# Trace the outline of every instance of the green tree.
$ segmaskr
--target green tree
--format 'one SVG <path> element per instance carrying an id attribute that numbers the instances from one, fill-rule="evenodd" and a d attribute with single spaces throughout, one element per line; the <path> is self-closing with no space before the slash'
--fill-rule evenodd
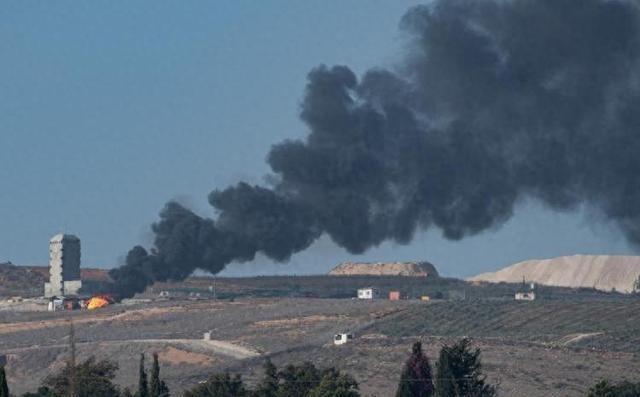
<path id="1" fill-rule="evenodd" d="M 149 397 L 149 391 L 147 375 L 144 363 L 145 357 L 143 352 L 140 357 L 139 371 L 138 390 L 135 397 Z"/>
<path id="2" fill-rule="evenodd" d="M 321 371 L 316 368 L 312 363 L 306 362 L 299 366 L 291 365 L 286 366 L 285 369 L 279 372 L 279 379 L 282 381 L 278 390 L 278 397 L 307 397 L 309 392 L 318 385 L 322 377 Z"/>
<path id="3" fill-rule="evenodd" d="M 623 382 L 618 384 L 613 384 L 606 380 L 601 380 L 589 389 L 588 397 L 640 397 L 640 383 Z"/>
<path id="4" fill-rule="evenodd" d="M 4 366 L 0 366 L 0 397 L 8 397 L 10 396 L 7 382 L 5 369 Z"/>
<path id="5" fill-rule="evenodd" d="M 481 368 L 480 353 L 479 349 L 472 351 L 470 347 L 470 339 L 464 338 L 457 343 L 443 346 L 440 352 L 438 361 L 436 365 L 437 369 L 435 384 L 436 397 L 492 397 L 496 395 L 495 387 L 485 383 L 486 376 L 482 374 Z"/>
<path id="6" fill-rule="evenodd" d="M 68 396 L 70 392 L 70 379 L 74 378 L 78 380 L 75 390 L 76 397 L 108 397 L 119 396 L 119 388 L 113 382 L 116 372 L 118 368 L 117 364 L 106 360 L 96 361 L 95 357 L 91 357 L 82 363 L 77 365 L 73 368 L 67 364 L 61 371 L 45 378 L 43 386 L 55 395 L 64 396 Z M 69 376 L 71 372 L 75 375 L 73 377 Z"/>
<path id="7" fill-rule="evenodd" d="M 122 393 L 122 397 L 134 397 L 133 392 L 132 394 L 131 390 L 127 387 L 126 386 Z"/>
<path id="8" fill-rule="evenodd" d="M 263 367 L 264 371 L 264 377 L 257 386 L 253 396 L 257 397 L 278 397 L 279 380 L 276 366 L 275 366 L 268 358 Z"/>
<path id="9" fill-rule="evenodd" d="M 213 376 L 207 381 L 184 393 L 184 397 L 246 397 L 248 394 L 240 375 L 236 375 L 232 377 L 228 372 L 223 374 L 217 374 Z"/>
<path id="10" fill-rule="evenodd" d="M 160 370 L 158 358 L 158 354 L 153 352 L 153 363 L 151 372 L 150 383 L 150 397 L 165 397 L 169 396 L 169 390 L 164 381 L 160 380 Z"/>
<path id="11" fill-rule="evenodd" d="M 453 360 L 451 352 L 447 346 L 443 346 L 440 351 L 438 361 L 436 364 L 436 375 L 434 392 L 436 396 L 441 397 L 457 396 L 461 395 L 458 389 L 452 362 Z"/>
<path id="12" fill-rule="evenodd" d="M 431 367 L 429 363 L 428 359 L 422 350 L 422 345 L 419 341 L 414 343 L 411 354 L 404 366 L 396 393 L 396 397 L 429 397 L 433 396 L 434 388 L 433 384 Z"/>
<path id="13" fill-rule="evenodd" d="M 26 393 L 21 397 L 60 397 L 51 390 L 46 386 L 42 386 L 38 388 L 38 390 L 34 393 Z"/>
<path id="14" fill-rule="evenodd" d="M 607 380 L 601 380 L 589 389 L 588 397 L 616 397 L 614 393 L 614 386 L 610 384 Z"/>
<path id="15" fill-rule="evenodd" d="M 344 374 L 334 368 L 330 368 L 324 372 L 319 384 L 311 390 L 308 396 L 311 397 L 359 397 L 358 384 L 350 375 Z"/>

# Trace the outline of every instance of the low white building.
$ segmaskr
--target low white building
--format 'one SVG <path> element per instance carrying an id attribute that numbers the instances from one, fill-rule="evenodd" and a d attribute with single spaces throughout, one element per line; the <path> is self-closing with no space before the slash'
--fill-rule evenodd
<path id="1" fill-rule="evenodd" d="M 345 344 L 349 341 L 355 338 L 353 333 L 339 333 L 334 336 L 334 344 L 336 345 L 340 345 Z"/>
<path id="2" fill-rule="evenodd" d="M 517 292 L 515 295 L 515 300 L 526 301 L 532 301 L 536 299 L 536 297 L 535 292 L 531 291 L 529 292 Z"/>
<path id="3" fill-rule="evenodd" d="M 524 301 L 534 301 L 536 298 L 535 290 L 536 286 L 535 283 L 530 283 L 529 286 L 529 291 L 526 291 L 526 281 L 524 277 L 523 276 L 522 289 L 518 292 L 516 292 L 515 296 L 515 300 Z"/>
<path id="4" fill-rule="evenodd" d="M 56 298 L 58 299 L 51 299 L 48 304 L 48 311 L 56 311 L 63 310 L 64 308 L 64 303 L 62 299 Z"/>
<path id="5" fill-rule="evenodd" d="M 372 287 L 367 287 L 369 288 L 362 288 L 357 290 L 357 295 L 358 299 L 376 299 L 380 297 L 380 295 L 379 290 L 376 289 Z"/>

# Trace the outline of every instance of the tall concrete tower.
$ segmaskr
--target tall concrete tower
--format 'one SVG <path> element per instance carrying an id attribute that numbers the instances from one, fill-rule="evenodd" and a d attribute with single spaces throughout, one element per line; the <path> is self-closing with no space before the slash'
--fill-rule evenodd
<path id="1" fill-rule="evenodd" d="M 81 253 L 80 244 L 80 239 L 74 235 L 64 234 L 57 234 L 50 240 L 49 249 L 50 258 L 49 267 L 50 277 L 48 283 L 45 283 L 44 290 L 45 297 L 73 295 L 77 294 L 81 287 L 80 264 Z"/>

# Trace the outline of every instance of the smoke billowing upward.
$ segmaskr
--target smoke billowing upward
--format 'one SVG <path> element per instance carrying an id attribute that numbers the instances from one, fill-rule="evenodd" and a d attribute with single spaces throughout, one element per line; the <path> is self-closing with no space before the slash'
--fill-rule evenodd
<path id="1" fill-rule="evenodd" d="M 399 24 L 409 41 L 405 59 L 399 60 L 397 70 L 372 69 L 359 78 L 347 66 L 319 66 L 310 72 L 300 115 L 310 131 L 304 141 L 286 141 L 275 145 L 267 156 L 275 182 L 270 188 L 241 184 L 209 194 L 209 202 L 217 211 L 217 219 L 204 219 L 176 203 L 168 203 L 153 226 L 156 241 L 150 252 L 138 246 L 129 252 L 125 265 L 111 272 L 123 297 L 142 290 L 156 280 L 181 280 L 199 268 L 216 274 L 232 261 L 250 261 L 260 252 L 277 261 L 285 261 L 294 253 L 305 249 L 324 233 L 351 253 L 360 253 L 388 239 L 407 244 L 417 230 L 436 227 L 449 239 L 460 239 L 499 225 L 511 217 L 518 199 L 529 195 L 557 210 L 568 210 L 585 203 L 617 223 L 632 243 L 640 244 L 640 14 L 635 2 L 620 0 L 442 0 L 410 9 Z"/>

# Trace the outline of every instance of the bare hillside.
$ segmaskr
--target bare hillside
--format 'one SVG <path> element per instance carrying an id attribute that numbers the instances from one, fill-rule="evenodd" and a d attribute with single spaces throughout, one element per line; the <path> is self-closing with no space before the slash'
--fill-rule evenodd
<path id="1" fill-rule="evenodd" d="M 16 296 L 29 297 L 42 295 L 43 290 L 43 283 L 49 279 L 49 266 L 19 266 L 9 263 L 0 263 L 0 296 Z M 81 271 L 81 276 L 86 288 L 99 283 L 107 283 L 111 280 L 108 274 L 108 270 L 91 268 L 83 268 Z"/>
<path id="2" fill-rule="evenodd" d="M 330 275 L 361 275 L 384 276 L 419 276 L 426 277 L 426 276 L 435 277 L 439 276 L 435 266 L 428 262 L 389 262 L 367 263 L 360 263 L 346 262 L 337 266 L 328 273 Z"/>
<path id="3" fill-rule="evenodd" d="M 176 397 L 219 371 L 239 372 L 252 386 L 262 377 L 264 360 L 269 357 L 280 369 L 289 364 L 310 361 L 321 367 L 335 367 L 354 376 L 360 385 L 363 396 L 393 396 L 405 362 L 415 341 L 421 340 L 429 358 L 435 361 L 442 343 L 450 343 L 464 335 L 472 337 L 474 346 L 482 349 L 482 362 L 490 383 L 498 383 L 501 397 L 583 397 L 596 379 L 607 378 L 614 381 L 631 378 L 640 371 L 640 298 L 606 293 L 594 298 L 576 296 L 572 298 L 519 303 L 512 299 L 468 300 L 463 301 L 375 300 L 287 298 L 218 300 L 155 300 L 112 305 L 96 311 L 0 311 L 0 352 L 6 355 L 9 387 L 16 395 L 35 390 L 45 377 L 63 367 L 69 358 L 69 319 L 74 323 L 77 358 L 82 361 L 92 355 L 119 363 L 116 381 L 121 387 L 136 387 L 139 355 L 157 352 L 160 358 L 161 374 Z M 336 346 L 331 343 L 335 332 L 353 331 L 357 338 L 345 345 Z M 203 338 L 203 332 L 210 332 L 211 341 Z"/>
<path id="4" fill-rule="evenodd" d="M 492 273 L 484 273 L 471 278 L 471 281 L 506 282 L 519 282 L 525 277 L 527 281 L 553 286 L 595 288 L 600 290 L 609 291 L 614 289 L 619 292 L 629 293 L 633 291 L 634 284 L 640 275 L 640 256 L 581 255 L 574 255 L 542 260 L 530 260 L 521 262 Z"/>

